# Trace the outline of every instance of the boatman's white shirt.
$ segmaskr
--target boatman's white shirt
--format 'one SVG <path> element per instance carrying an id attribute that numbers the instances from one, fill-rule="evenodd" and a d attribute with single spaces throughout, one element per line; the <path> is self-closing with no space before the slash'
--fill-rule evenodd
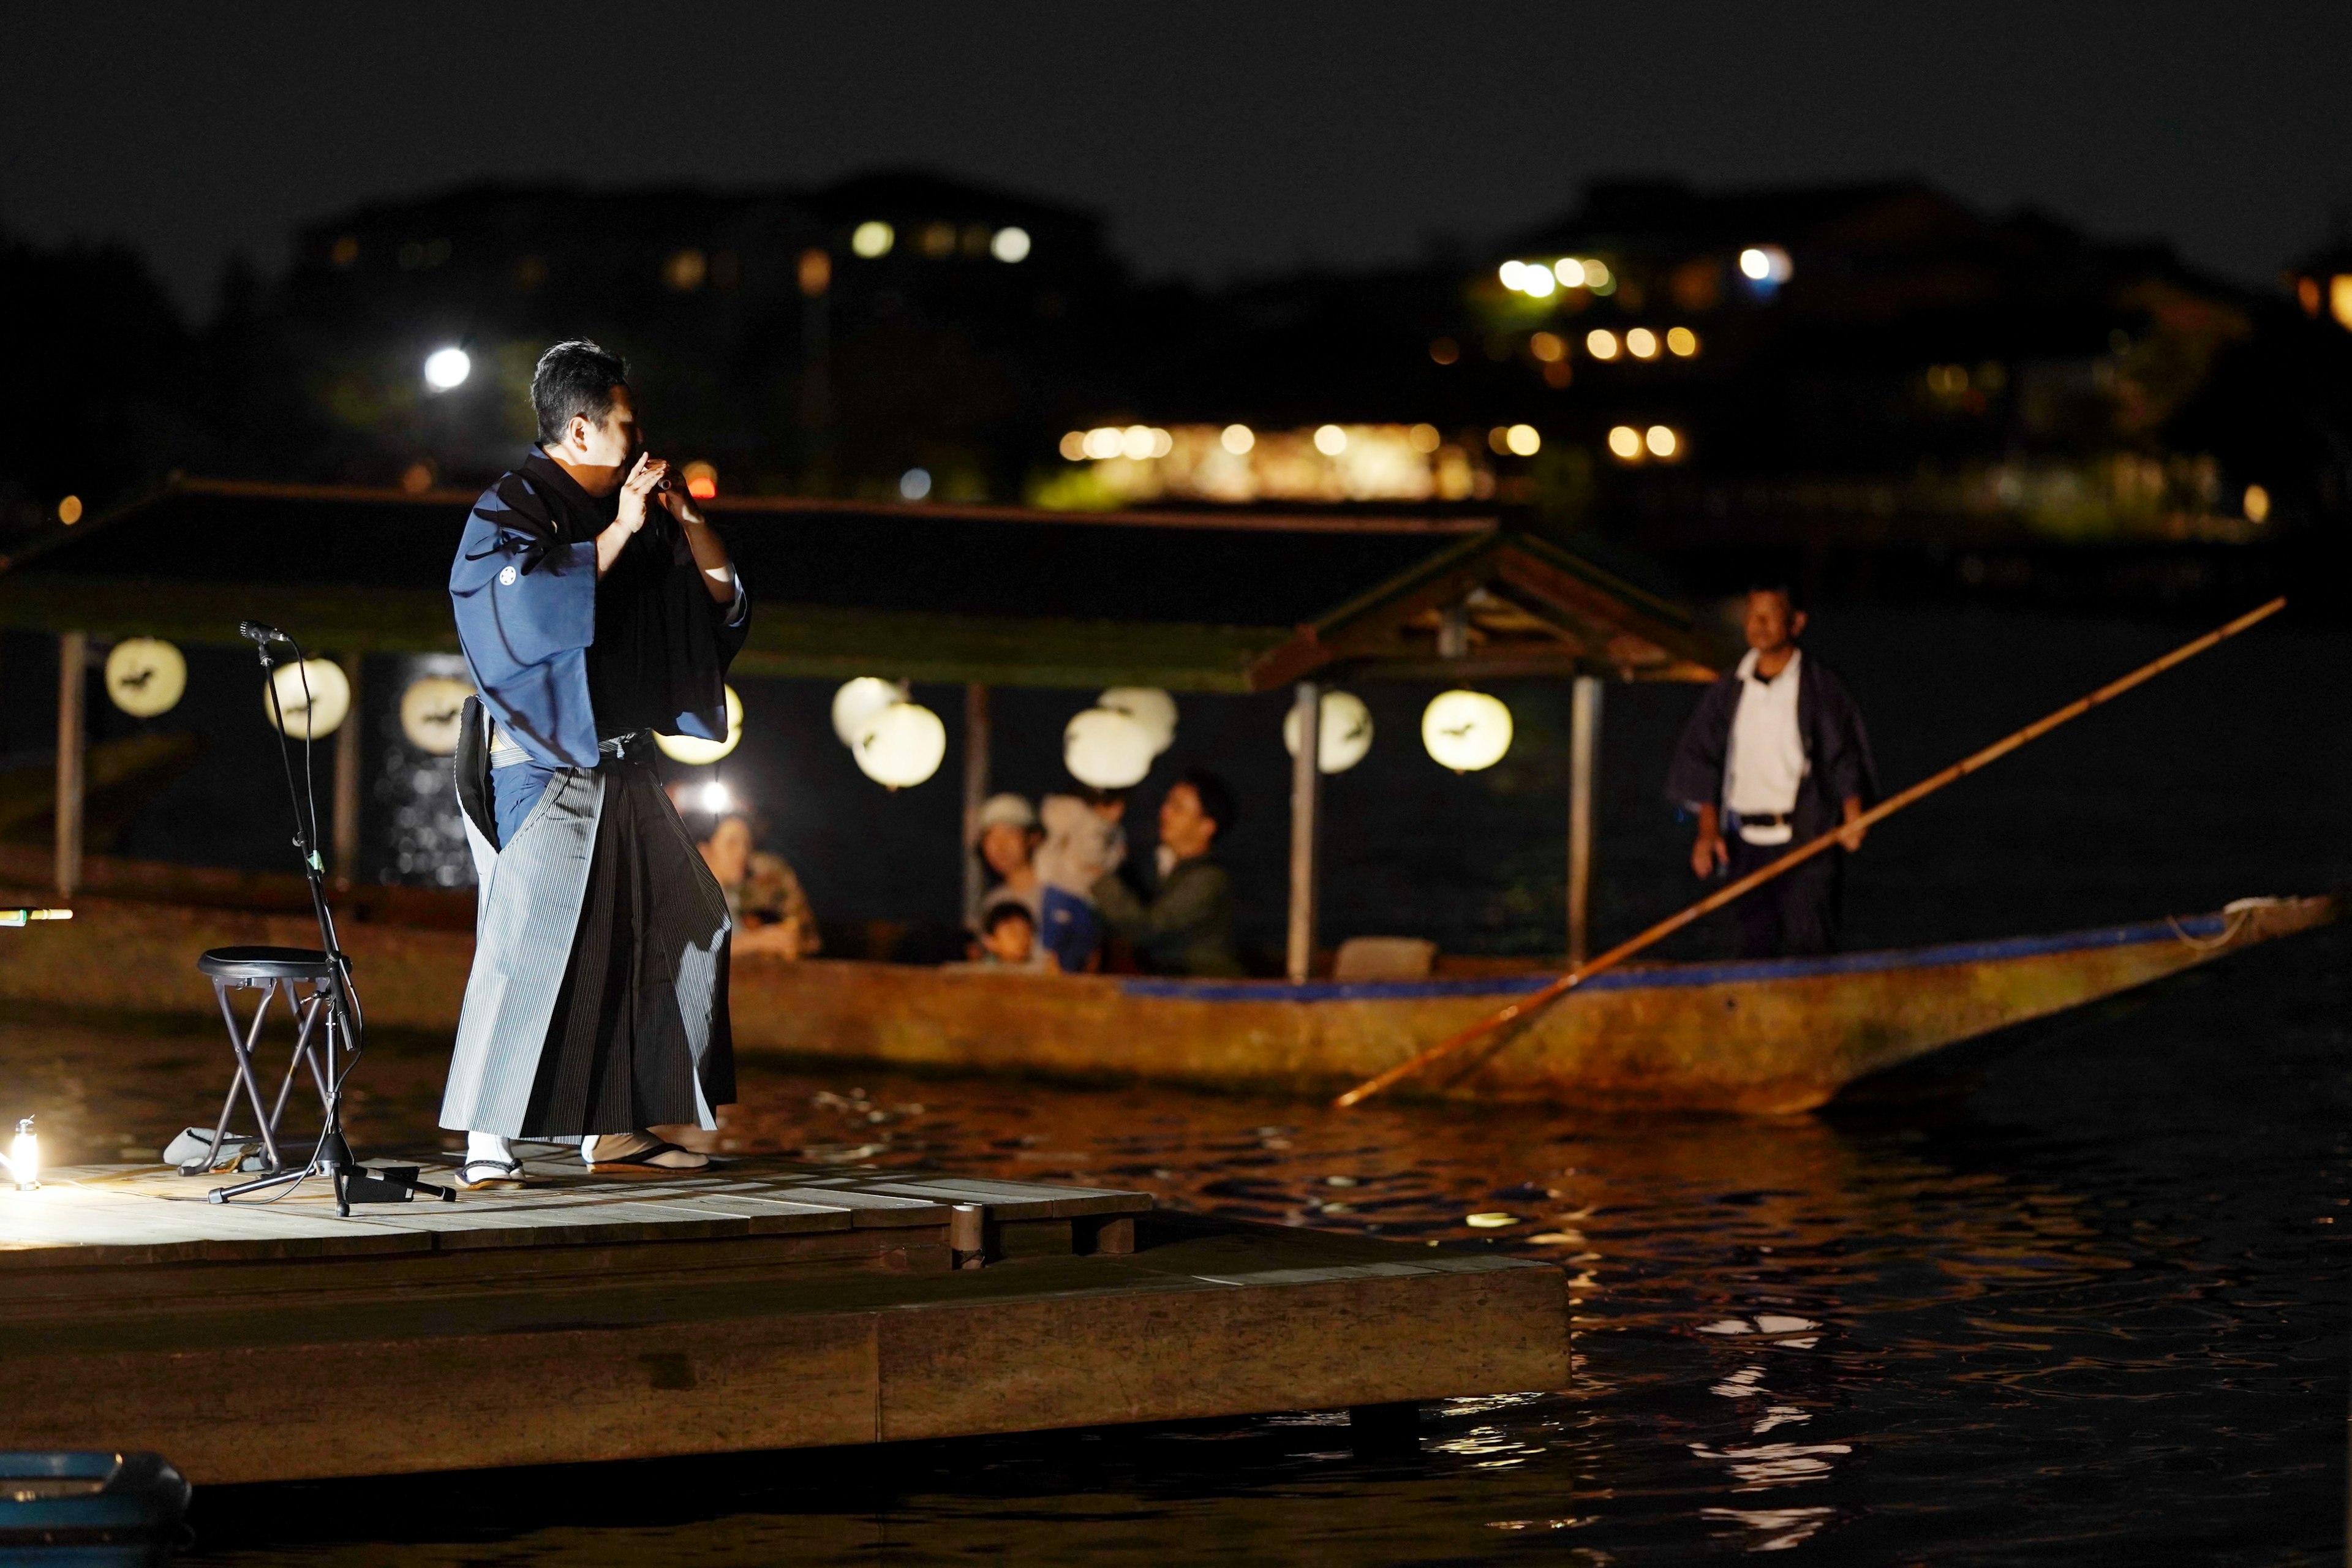
<path id="1" fill-rule="evenodd" d="M 1780 674 L 1768 680 L 1755 675 L 1759 653 L 1750 648 L 1737 668 L 1742 691 L 1731 728 L 1724 786 L 1724 804 L 1737 816 L 1786 816 L 1793 812 L 1801 783 L 1809 769 L 1798 717 L 1798 694 L 1802 654 L 1794 650 Z M 1740 826 L 1740 836 L 1747 843 L 1762 846 L 1788 843 L 1793 837 L 1793 826 L 1785 822 L 1778 826 Z"/>

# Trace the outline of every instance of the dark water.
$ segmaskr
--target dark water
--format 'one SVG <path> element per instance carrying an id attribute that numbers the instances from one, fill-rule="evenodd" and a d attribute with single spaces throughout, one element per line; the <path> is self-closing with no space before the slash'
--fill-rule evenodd
<path id="1" fill-rule="evenodd" d="M 203 1561 L 358 1564 L 1031 1561 L 1148 1563 L 1217 1553 L 1240 1562 L 1668 1563 L 1769 1550 L 1836 1563 L 2337 1562 L 2344 1535 L 2348 1332 L 2343 1233 L 2352 1217 L 2352 931 L 2339 929 L 2272 946 L 2041 1026 L 1948 1093 L 1776 1121 L 1663 1121 L 1389 1104 L 1342 1114 L 1292 1101 L 751 1067 L 723 1136 L 735 1148 L 1129 1184 L 1201 1210 L 1511 1249 L 1569 1269 L 1577 1303 L 1577 1386 L 1443 1406 L 1415 1456 L 1360 1457 L 1332 1414 L 533 1474 L 205 1492 L 195 1514 Z M 2341 884 L 2350 864 L 2339 826 L 2352 738 L 2343 638 L 2282 638 L 1979 782 L 1943 816 L 1879 837 L 1855 868 L 1855 923 L 1893 939 L 2046 929 Z M 47 1114 L 54 1159 L 116 1157 L 201 1114 L 220 1077 L 214 1033 L 18 1019 L 0 1022 L 0 1089 Z M 2008 623 L 1937 623 L 1955 658 L 1906 655 L 1892 616 L 1873 628 L 1878 724 L 1892 779 L 1907 779 L 2073 679 Z M 442 1059 L 436 1042 L 381 1040 L 362 1070 L 356 1133 L 379 1146 L 430 1136 Z M 2085 628 L 2092 679 L 2164 647 L 2168 628 Z M 1465 1216 L 1490 1211 L 1517 1223 L 1473 1231 Z"/>

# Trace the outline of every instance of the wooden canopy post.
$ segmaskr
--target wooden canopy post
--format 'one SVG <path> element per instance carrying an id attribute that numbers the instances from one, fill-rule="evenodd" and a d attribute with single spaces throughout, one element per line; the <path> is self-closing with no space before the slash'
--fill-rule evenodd
<path id="1" fill-rule="evenodd" d="M 978 854 L 981 811 L 990 794 L 991 728 L 989 687 L 973 681 L 966 686 L 962 834 L 964 855 L 962 884 L 963 917 L 967 924 L 977 921 L 984 890 L 984 870 Z"/>
<path id="2" fill-rule="evenodd" d="M 363 751 L 362 661 L 358 654 L 347 654 L 339 660 L 350 689 L 349 708 L 335 737 L 335 767 L 331 813 L 331 865 L 336 886 L 347 889 L 352 884 L 359 858 L 362 795 L 361 781 Z"/>
<path id="3" fill-rule="evenodd" d="M 69 898 L 79 886 L 82 870 L 84 824 L 88 636 L 81 630 L 60 633 L 56 777 L 55 847 L 55 880 L 59 896 Z"/>
<path id="4" fill-rule="evenodd" d="M 1573 679 L 1571 703 L 1567 893 L 1567 958 L 1570 966 L 1582 963 L 1589 951 L 1596 763 L 1602 691 L 1600 678 L 1580 674 Z"/>
<path id="5" fill-rule="evenodd" d="M 1316 952 L 1318 846 L 1320 788 L 1319 747 L 1321 689 L 1315 681 L 1301 681 L 1296 686 L 1293 713 L 1299 728 L 1299 743 L 1294 757 L 1291 798 L 1292 834 L 1289 872 L 1290 881 L 1286 952 L 1286 975 L 1293 984 L 1308 979 Z"/>

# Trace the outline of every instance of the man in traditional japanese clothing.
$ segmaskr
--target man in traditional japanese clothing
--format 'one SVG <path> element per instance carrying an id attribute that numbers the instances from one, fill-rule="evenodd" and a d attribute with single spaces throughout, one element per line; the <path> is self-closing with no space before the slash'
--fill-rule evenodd
<path id="1" fill-rule="evenodd" d="M 1698 816 L 1690 861 L 1698 877 L 1744 877 L 1839 825 L 1854 823 L 1876 790 L 1874 768 L 1861 715 L 1842 679 L 1797 645 L 1808 619 L 1785 585 L 1753 589 L 1748 595 L 1744 626 L 1749 649 L 1733 671 L 1712 685 L 1682 733 L 1666 780 L 1666 795 Z M 1859 849 L 1865 829 L 1850 826 L 1839 843 L 1737 900 L 1741 957 L 1811 955 L 1837 948 L 1843 853 Z"/>
<path id="2" fill-rule="evenodd" d="M 468 1133 L 463 1186 L 519 1185 L 516 1138 L 576 1142 L 595 1170 L 692 1170 L 708 1160 L 651 1135 L 654 1125 L 715 1127 L 714 1108 L 733 1099 L 726 900 L 662 788 L 655 767 L 654 731 L 719 739 L 726 732 L 723 674 L 747 633 L 749 603 L 724 544 L 662 461 L 645 453 L 622 360 L 592 343 L 573 341 L 548 350 L 531 384 L 541 445 L 476 503 L 451 569 L 451 595 L 461 643 L 479 696 L 467 704 L 455 765 L 458 796 L 479 878 L 477 943 L 442 1111 L 442 1126 Z"/>

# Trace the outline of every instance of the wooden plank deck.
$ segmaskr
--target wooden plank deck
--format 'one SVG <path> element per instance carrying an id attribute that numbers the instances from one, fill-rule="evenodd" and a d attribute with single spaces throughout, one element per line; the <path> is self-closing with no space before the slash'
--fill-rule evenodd
<path id="1" fill-rule="evenodd" d="M 1507 1258 L 1158 1212 L 1147 1194 L 900 1171 L 850 1172 L 746 1159 L 697 1175 L 600 1179 L 568 1160 L 532 1164 L 544 1185 L 334 1215 L 318 1182 L 275 1204 L 208 1205 L 206 1181 L 145 1165 L 57 1170 L 33 1194 L 0 1189 L 0 1285 L 11 1302 L 0 1372 L 13 1447 L 154 1448 L 204 1484 L 801 1447 L 1394 1403 L 1568 1386 L 1566 1277 L 1556 1268 Z M 956 1268 L 950 1215 L 967 1203 L 985 1209 L 985 1266 Z"/>

